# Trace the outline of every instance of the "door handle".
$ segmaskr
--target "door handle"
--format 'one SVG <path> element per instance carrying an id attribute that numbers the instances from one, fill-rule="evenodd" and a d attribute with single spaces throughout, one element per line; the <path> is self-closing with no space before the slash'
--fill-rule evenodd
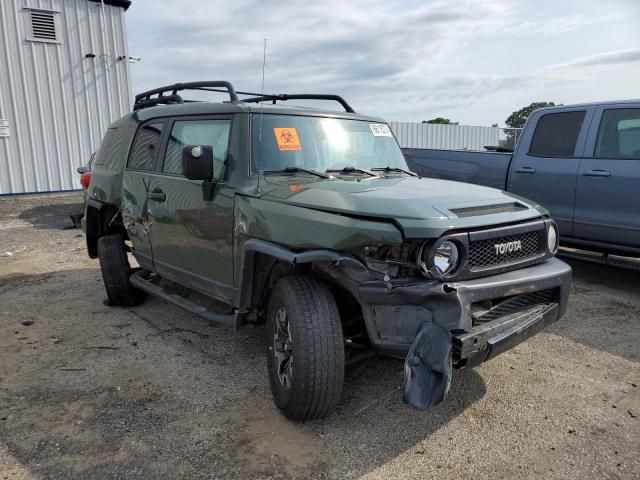
<path id="1" fill-rule="evenodd" d="M 611 173 L 607 171 L 603 170 L 589 170 L 581 174 L 584 176 L 603 177 L 607 177 L 611 176 Z"/>
<path id="2" fill-rule="evenodd" d="M 147 192 L 147 197 L 150 201 L 151 200 L 159 202 L 163 202 L 166 201 L 166 193 L 164 193 L 161 189 L 157 188 L 150 192 Z"/>
<path id="3" fill-rule="evenodd" d="M 525 166 L 523 167 L 518 168 L 514 171 L 517 173 L 532 174 L 536 173 L 536 169 L 535 169 L 531 167 Z"/>

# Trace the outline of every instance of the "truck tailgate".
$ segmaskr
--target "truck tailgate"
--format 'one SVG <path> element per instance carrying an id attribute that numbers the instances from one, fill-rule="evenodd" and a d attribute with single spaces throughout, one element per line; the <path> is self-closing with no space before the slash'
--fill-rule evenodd
<path id="1" fill-rule="evenodd" d="M 438 178 L 482 185 L 496 188 L 506 190 L 506 180 L 512 154 L 506 153 L 450 150 L 422 149 L 405 148 L 401 149 L 409 167 L 413 171 L 424 177 Z"/>

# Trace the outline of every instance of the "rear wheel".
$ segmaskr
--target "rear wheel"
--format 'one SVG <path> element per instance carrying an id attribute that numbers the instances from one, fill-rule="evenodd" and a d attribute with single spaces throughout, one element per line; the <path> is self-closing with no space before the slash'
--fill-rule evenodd
<path id="1" fill-rule="evenodd" d="M 140 304 L 143 299 L 143 292 L 132 285 L 129 279 L 132 272 L 128 259 L 123 238 L 121 234 L 113 234 L 100 237 L 97 243 L 98 256 L 106 292 L 110 303 L 120 306 L 131 306 Z"/>
<path id="2" fill-rule="evenodd" d="M 268 367 L 271 387 L 275 403 L 287 418 L 294 420 L 305 420 L 324 417 L 335 407 L 341 396 L 344 378 L 344 347 L 342 329 L 338 311 L 334 298 L 327 286 L 314 278 L 296 275 L 285 277 L 277 283 L 269 302 L 266 333 Z"/>

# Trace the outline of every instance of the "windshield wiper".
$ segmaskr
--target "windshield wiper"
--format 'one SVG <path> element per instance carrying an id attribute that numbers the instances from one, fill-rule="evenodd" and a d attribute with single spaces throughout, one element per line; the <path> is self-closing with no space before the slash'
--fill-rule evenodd
<path id="1" fill-rule="evenodd" d="M 314 170 L 306 169 L 298 167 L 286 167 L 281 170 L 273 170 L 263 171 L 263 175 L 272 174 L 288 174 L 305 173 L 323 178 L 330 178 L 330 176 L 320 172 Z"/>
<path id="2" fill-rule="evenodd" d="M 408 170 L 396 167 L 387 166 L 385 167 L 376 167 L 369 169 L 372 171 L 383 171 L 386 173 L 397 172 L 401 172 L 411 176 L 418 177 L 420 176 L 417 174 Z"/>
<path id="3" fill-rule="evenodd" d="M 378 176 L 376 175 L 370 171 L 356 167 L 348 166 L 341 169 L 330 169 L 326 170 L 326 173 L 343 173 L 347 174 L 356 173 L 361 173 L 366 174 L 370 176 Z"/>

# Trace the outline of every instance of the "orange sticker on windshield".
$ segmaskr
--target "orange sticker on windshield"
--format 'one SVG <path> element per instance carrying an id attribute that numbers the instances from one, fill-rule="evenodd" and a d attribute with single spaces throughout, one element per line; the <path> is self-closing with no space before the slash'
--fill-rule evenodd
<path id="1" fill-rule="evenodd" d="M 297 132 L 295 128 L 274 128 L 274 132 L 278 146 L 280 151 L 301 151 L 301 146 Z"/>

